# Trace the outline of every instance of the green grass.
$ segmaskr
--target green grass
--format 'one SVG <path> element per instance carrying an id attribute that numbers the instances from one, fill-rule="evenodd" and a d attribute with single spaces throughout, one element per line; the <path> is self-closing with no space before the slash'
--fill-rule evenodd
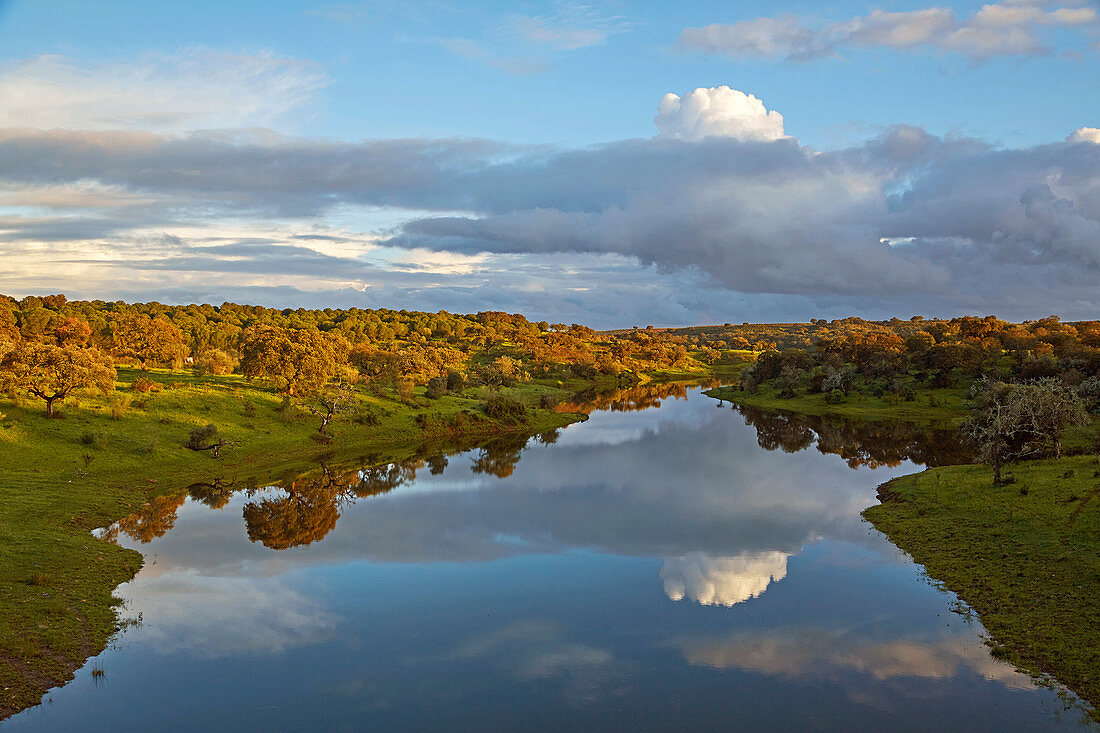
<path id="1" fill-rule="evenodd" d="M 867 509 L 863 515 L 946 587 L 977 612 L 989 634 L 993 653 L 1028 672 L 1052 676 L 1094 706 L 1092 716 L 1100 720 L 1095 708 L 1100 705 L 1100 457 L 1087 455 L 1020 463 L 1006 471 L 1016 482 L 993 488 L 991 469 L 983 466 L 955 466 L 933 469 L 892 480 L 879 489 L 884 503 Z"/>
<path id="2" fill-rule="evenodd" d="M 59 407 L 65 418 L 46 420 L 40 400 L 0 398 L 0 585 L 0 719 L 37 702 L 46 689 L 65 682 L 86 659 L 102 650 L 116 626 L 114 587 L 132 577 L 142 564 L 141 554 L 92 537 L 89 532 L 137 511 L 154 495 L 176 493 L 192 483 L 223 474 L 275 478 L 314 467 L 321 454 L 334 461 L 374 455 L 378 463 L 405 458 L 427 442 L 443 444 L 505 432 L 540 433 L 569 424 L 582 416 L 532 409 L 525 425 L 501 425 L 480 417 L 481 391 L 429 401 L 419 389 L 412 405 L 401 404 L 392 394 L 357 393 L 364 407 L 378 415 L 378 425 L 362 425 L 344 415 L 330 425 L 331 445 L 321 445 L 313 440 L 319 420 L 305 411 L 280 414 L 281 397 L 262 385 L 236 377 L 197 377 L 188 372 L 120 370 L 117 390 L 106 398 L 83 395 Z M 183 448 L 190 430 L 213 422 L 225 438 L 240 441 L 240 446 L 224 451 L 220 460 Z M 546 384 L 527 383 L 502 391 L 533 408 L 544 394 L 564 399 L 570 390 Z M 143 376 L 163 386 L 161 392 L 129 393 L 130 382 Z M 461 429 L 451 427 L 457 414 L 463 413 Z M 424 427 L 415 422 L 419 414 L 428 415 Z"/>
<path id="3" fill-rule="evenodd" d="M 720 387 L 709 390 L 704 394 L 714 398 L 765 409 L 784 410 L 811 415 L 833 415 L 851 418 L 872 420 L 893 419 L 914 422 L 950 422 L 964 416 L 964 392 L 960 389 L 924 389 L 918 391 L 916 399 L 908 402 L 886 397 L 878 397 L 854 393 L 839 404 L 827 404 L 825 394 L 802 394 L 788 398 L 779 396 L 779 391 L 769 385 L 763 385 L 754 394 L 732 387 Z"/>

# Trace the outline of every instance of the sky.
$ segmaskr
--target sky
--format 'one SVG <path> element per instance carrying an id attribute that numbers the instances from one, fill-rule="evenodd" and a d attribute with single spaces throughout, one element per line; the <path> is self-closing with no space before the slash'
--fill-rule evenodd
<path id="1" fill-rule="evenodd" d="M 467 312 L 502 309 L 540 319 L 605 327 L 911 315 L 1096 318 L 1100 307 L 1100 10 L 1095 2 L 1028 0 L 980 3 L 482 2 L 376 0 L 365 2 L 73 2 L 0 0 L 0 292 L 179 303 L 235 301 L 282 307 L 380 307 Z"/>

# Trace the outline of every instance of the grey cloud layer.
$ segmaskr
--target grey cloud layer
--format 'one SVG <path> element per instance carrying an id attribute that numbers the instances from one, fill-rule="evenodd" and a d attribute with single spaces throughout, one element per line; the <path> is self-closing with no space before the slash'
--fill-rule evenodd
<path id="1" fill-rule="evenodd" d="M 914 306 L 931 303 L 939 309 L 1003 309 L 1031 295 L 1038 310 L 1094 309 L 1100 302 L 1095 282 L 1100 260 L 1100 145 L 1085 140 L 1006 150 L 976 140 L 935 138 L 917 128 L 897 127 L 858 147 L 818 153 L 793 140 L 745 141 L 713 136 L 692 142 L 655 138 L 568 150 L 465 139 L 339 143 L 240 133 L 169 136 L 124 132 L 0 130 L 0 178 L 11 187 L 61 186 L 90 181 L 119 192 L 122 202 L 143 193 L 149 200 L 118 218 L 103 206 L 82 225 L 78 203 L 67 220 L 8 216 L 0 227 L 0 238 L 12 241 L 70 238 L 113 236 L 124 226 L 170 228 L 170 222 L 256 216 L 321 217 L 348 205 L 395 207 L 412 217 L 386 240 L 390 246 L 448 251 L 530 254 L 583 253 L 626 256 L 669 272 L 699 272 L 712 286 L 740 292 L 814 297 L 871 298 Z M 267 248 L 260 258 L 275 264 L 290 251 Z"/>

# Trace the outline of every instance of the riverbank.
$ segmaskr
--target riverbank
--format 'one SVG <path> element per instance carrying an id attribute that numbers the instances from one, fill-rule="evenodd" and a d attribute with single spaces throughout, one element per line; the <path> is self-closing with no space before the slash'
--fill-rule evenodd
<path id="1" fill-rule="evenodd" d="M 0 687 L 0 720 L 39 701 L 46 690 L 67 681 L 86 659 L 103 649 L 116 627 L 114 588 L 133 577 L 142 564 L 141 554 L 92 537 L 89 532 L 138 511 L 155 496 L 178 493 L 190 484 L 228 475 L 265 479 L 316 466 L 319 459 L 382 463 L 406 457 L 428 442 L 441 447 L 497 435 L 546 433 L 586 417 L 582 414 L 557 412 L 546 407 L 593 383 L 557 384 L 524 383 L 500 392 L 526 405 L 526 416 L 519 420 L 492 419 L 483 412 L 487 392 L 483 387 L 429 401 L 421 388 L 405 402 L 389 391 L 379 394 L 356 390 L 360 406 L 329 425 L 327 438 L 318 439 L 319 418 L 298 406 L 288 405 L 274 391 L 239 377 L 197 377 L 188 372 L 120 370 L 118 388 L 111 396 L 71 399 L 60 409 L 64 419 L 45 419 L 40 401 L 0 399 L 0 456 L 3 508 L 0 518 Z M 220 459 L 184 447 L 191 429 L 216 424 L 221 436 L 240 445 L 223 449 Z M 149 391 L 130 391 L 137 379 L 148 379 Z"/>
<path id="2" fill-rule="evenodd" d="M 1051 676 L 1094 706 L 1092 716 L 1100 721 L 1100 596 L 1100 456 L 1084 455 L 1052 460 L 1027 461 L 1010 467 L 1011 482 L 994 488 L 990 468 L 982 466 L 948 466 L 897 478 L 880 487 L 881 504 L 866 509 L 863 516 L 977 613 L 990 635 L 991 653 L 1030 673 Z"/>

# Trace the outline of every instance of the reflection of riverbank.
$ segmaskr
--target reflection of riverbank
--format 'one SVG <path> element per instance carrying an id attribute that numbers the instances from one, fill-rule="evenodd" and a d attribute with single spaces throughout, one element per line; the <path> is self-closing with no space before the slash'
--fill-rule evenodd
<path id="1" fill-rule="evenodd" d="M 732 408 L 743 416 L 746 424 L 756 428 L 759 446 L 770 451 L 781 450 L 792 454 L 815 445 L 820 453 L 840 455 L 852 468 L 867 467 L 896 466 L 907 460 L 928 467 L 971 463 L 974 459 L 973 449 L 961 441 L 956 430 L 900 421 L 863 421 L 831 416 L 818 416 L 769 410 L 735 403 Z"/>
<path id="2" fill-rule="evenodd" d="M 689 389 L 714 387 L 721 385 L 721 380 L 710 378 L 705 379 L 671 382 L 653 382 L 625 388 L 614 388 L 606 389 L 592 388 L 578 392 L 555 407 L 555 411 L 567 413 L 587 413 L 599 410 L 617 412 L 639 411 L 661 407 L 662 400 L 670 398 L 686 401 Z"/>

